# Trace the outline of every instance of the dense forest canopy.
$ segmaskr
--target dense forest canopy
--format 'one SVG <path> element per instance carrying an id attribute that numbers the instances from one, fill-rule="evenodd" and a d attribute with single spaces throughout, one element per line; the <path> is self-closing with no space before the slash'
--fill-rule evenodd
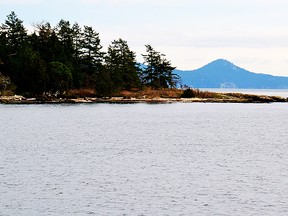
<path id="1" fill-rule="evenodd" d="M 178 76 L 173 73 L 174 68 L 164 55 L 154 50 L 151 45 L 146 45 L 146 53 L 142 55 L 144 59 L 143 65 L 136 62 L 136 54 L 129 47 L 128 42 L 120 38 L 111 42 L 106 53 L 103 49 L 100 38 L 99 33 L 90 26 L 85 26 L 81 27 L 76 23 L 72 24 L 68 21 L 62 20 L 53 28 L 49 22 L 42 22 L 34 25 L 35 29 L 33 33 L 28 33 L 23 24 L 23 21 L 19 19 L 15 13 L 11 12 L 5 21 L 0 27 L 0 94 L 7 88 L 12 89 L 18 93 L 30 95 L 39 95 L 46 92 L 53 93 L 58 92 L 63 95 L 68 89 L 81 89 L 90 88 L 94 89 L 98 96 L 109 96 L 123 90 L 141 89 L 146 86 L 156 89 L 165 88 L 172 88 L 176 86 Z"/>

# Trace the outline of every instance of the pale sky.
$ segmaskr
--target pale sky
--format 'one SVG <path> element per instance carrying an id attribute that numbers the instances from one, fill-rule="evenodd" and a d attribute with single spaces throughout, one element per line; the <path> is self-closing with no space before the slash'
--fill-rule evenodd
<path id="1" fill-rule="evenodd" d="M 81 26 L 85 25 L 92 26 L 100 35 L 101 42 L 105 50 L 112 40 L 121 38 L 127 41 L 131 49 L 136 52 L 138 61 L 142 62 L 141 54 L 145 54 L 145 44 L 149 44 L 156 50 L 166 55 L 167 57 L 177 69 L 188 70 L 196 69 L 218 58 L 224 58 L 245 69 L 258 73 L 263 73 L 275 75 L 288 76 L 288 0 L 282 0 L 48 0 L 0 0 L 0 22 L 4 23 L 8 15 L 13 10 L 23 22 L 26 28 L 32 29 L 32 24 L 43 21 L 49 21 L 54 27 L 62 19 L 67 20 L 72 23 L 77 22 Z"/>

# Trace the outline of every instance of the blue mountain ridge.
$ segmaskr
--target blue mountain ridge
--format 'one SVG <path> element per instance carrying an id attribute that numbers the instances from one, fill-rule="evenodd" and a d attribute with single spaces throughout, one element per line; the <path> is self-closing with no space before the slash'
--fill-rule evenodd
<path id="1" fill-rule="evenodd" d="M 239 67 L 228 61 L 223 59 L 218 59 L 198 69 L 189 71 L 175 70 L 173 72 L 181 77 L 182 84 L 194 88 L 232 88 L 255 89 L 288 89 L 288 77 L 276 76 L 271 75 L 254 73 Z"/>

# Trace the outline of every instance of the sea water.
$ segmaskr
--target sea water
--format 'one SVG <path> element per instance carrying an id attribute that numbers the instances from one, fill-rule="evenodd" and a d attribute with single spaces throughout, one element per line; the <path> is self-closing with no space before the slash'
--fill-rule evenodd
<path id="1" fill-rule="evenodd" d="M 0 105 L 0 216 L 23 215 L 35 216 L 44 215 L 80 215 L 218 215 L 288 215 L 288 117 L 288 108 L 287 103 L 251 104 L 172 103 L 174 104 L 128 104 L 124 105 L 102 104 L 74 105 Z"/>
<path id="2" fill-rule="evenodd" d="M 230 92 L 237 93 L 249 94 L 264 95 L 273 96 L 277 96 L 285 98 L 288 98 L 288 89 L 239 89 L 221 88 L 208 88 L 204 89 L 199 89 L 203 91 L 208 91 L 226 93 L 232 93 Z"/>

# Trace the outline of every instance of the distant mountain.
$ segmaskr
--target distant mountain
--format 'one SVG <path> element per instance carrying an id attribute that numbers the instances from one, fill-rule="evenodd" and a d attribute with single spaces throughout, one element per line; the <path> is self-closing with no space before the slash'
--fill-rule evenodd
<path id="1" fill-rule="evenodd" d="M 234 88 L 257 89 L 288 89 L 288 77 L 284 77 L 261 74 L 254 73 L 241 68 L 226 60 L 222 59 L 218 59 L 196 70 L 188 71 L 175 70 L 175 73 L 179 75 L 182 79 L 182 83 L 194 88 Z"/>

